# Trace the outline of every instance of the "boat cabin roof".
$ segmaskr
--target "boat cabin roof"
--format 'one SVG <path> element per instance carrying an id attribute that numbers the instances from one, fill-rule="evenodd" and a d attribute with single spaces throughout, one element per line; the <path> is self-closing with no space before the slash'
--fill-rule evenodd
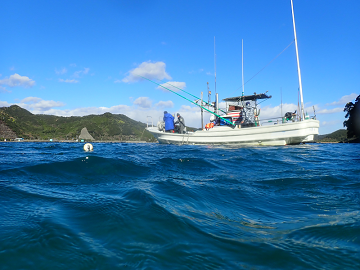
<path id="1" fill-rule="evenodd" d="M 243 96 L 231 97 L 223 99 L 223 101 L 230 102 L 235 102 L 251 100 L 266 99 L 268 99 L 272 97 L 265 94 L 258 94 L 254 93 L 254 95 Z"/>

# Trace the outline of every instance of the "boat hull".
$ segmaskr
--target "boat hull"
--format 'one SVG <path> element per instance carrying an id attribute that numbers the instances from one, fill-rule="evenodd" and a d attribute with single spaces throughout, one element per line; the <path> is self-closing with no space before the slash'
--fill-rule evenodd
<path id="1" fill-rule="evenodd" d="M 214 128 L 207 130 L 201 130 L 191 133 L 184 134 L 166 133 L 158 130 L 157 127 L 148 127 L 147 130 L 152 133 L 159 143 L 168 144 L 188 144 L 192 145 L 201 144 L 210 145 L 208 144 L 223 145 L 233 144 L 248 145 L 281 145 L 298 144 L 311 141 L 313 140 L 314 136 L 318 134 L 319 124 L 319 120 L 310 119 L 299 122 L 288 122 L 288 123 L 264 126 L 241 128 L 233 128 L 229 126 L 215 126 Z"/>

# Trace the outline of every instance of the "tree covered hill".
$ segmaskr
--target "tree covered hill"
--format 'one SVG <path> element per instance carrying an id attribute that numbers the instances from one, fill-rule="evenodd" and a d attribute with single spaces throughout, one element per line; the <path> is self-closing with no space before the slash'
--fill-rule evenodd
<path id="1" fill-rule="evenodd" d="M 95 140 L 140 141 L 155 141 L 155 138 L 149 132 L 145 130 L 146 124 L 133 120 L 122 114 L 117 114 L 105 113 L 101 115 L 91 115 L 80 117 L 75 116 L 67 117 L 48 115 L 35 115 L 28 111 L 16 105 L 11 105 L 13 106 L 0 108 L 0 121 L 16 133 L 17 137 L 21 137 L 25 139 L 38 139 L 42 140 L 55 139 L 55 140 L 76 139 L 79 135 L 82 128 L 86 127 L 89 133 L 93 136 Z"/>
<path id="2" fill-rule="evenodd" d="M 347 142 L 347 131 L 344 129 L 340 129 L 332 133 L 323 135 L 318 135 L 316 139 L 315 137 L 315 141 L 320 142 Z"/>

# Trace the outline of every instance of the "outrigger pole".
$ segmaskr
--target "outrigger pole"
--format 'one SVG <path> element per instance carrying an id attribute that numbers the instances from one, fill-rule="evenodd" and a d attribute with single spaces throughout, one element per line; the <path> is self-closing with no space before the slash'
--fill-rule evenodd
<path id="1" fill-rule="evenodd" d="M 226 122 L 234 126 L 235 126 L 235 124 L 226 119 L 215 113 L 202 106 L 191 100 L 183 96 L 168 88 L 149 79 L 142 76 L 138 76 L 149 81 L 157 85 L 158 85 L 163 88 L 168 90 L 192 103 L 201 108 L 222 119 Z"/>
<path id="2" fill-rule="evenodd" d="M 195 96 L 196 95 L 192 95 L 192 94 L 187 92 L 184 90 L 169 83 L 165 83 L 168 84 L 169 84 L 169 85 L 178 89 L 194 97 L 199 100 L 200 100 L 200 98 Z M 203 102 L 212 107 L 214 107 L 213 105 L 203 100 Z M 226 113 L 226 112 L 220 109 L 218 109 L 224 113 Z"/>

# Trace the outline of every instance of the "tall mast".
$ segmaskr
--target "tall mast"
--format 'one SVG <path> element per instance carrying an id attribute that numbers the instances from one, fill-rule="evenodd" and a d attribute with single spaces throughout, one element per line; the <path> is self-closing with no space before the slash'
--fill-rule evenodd
<path id="1" fill-rule="evenodd" d="M 216 54 L 215 39 L 215 35 L 214 38 L 214 62 L 215 76 L 215 96 L 217 92 L 216 91 Z"/>
<path id="2" fill-rule="evenodd" d="M 244 96 L 244 72 L 243 57 L 243 38 L 242 40 L 242 96 Z"/>
<path id="3" fill-rule="evenodd" d="M 301 75 L 299 59 L 298 52 L 298 48 L 296 32 L 295 21 L 293 5 L 293 0 L 291 0 L 292 15 L 293 21 L 294 34 L 295 42 L 296 53 L 297 61 L 297 65 L 299 84 L 300 95 L 301 105 L 301 114 L 300 112 L 301 117 L 303 120 L 305 119 L 304 110 L 303 95 L 302 90 L 302 86 Z"/>

